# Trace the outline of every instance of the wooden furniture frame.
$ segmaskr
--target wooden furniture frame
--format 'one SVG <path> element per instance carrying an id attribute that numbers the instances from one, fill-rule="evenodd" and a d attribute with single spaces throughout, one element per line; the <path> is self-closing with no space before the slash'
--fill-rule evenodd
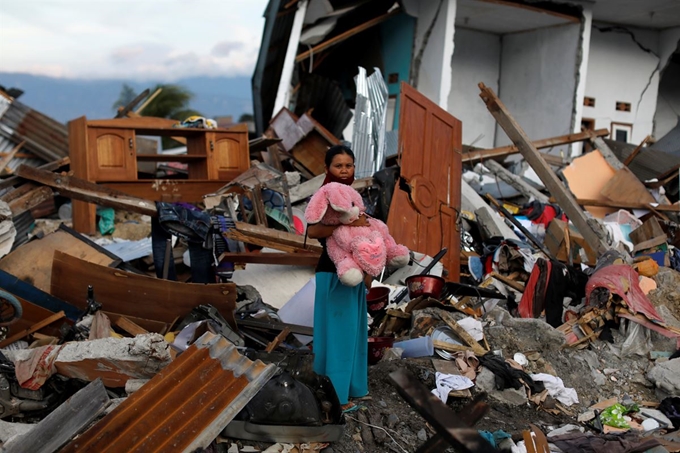
<path id="1" fill-rule="evenodd" d="M 205 194 L 213 192 L 249 168 L 248 133 L 243 128 L 219 129 L 176 128 L 174 120 L 148 117 L 90 120 L 83 116 L 69 122 L 69 143 L 71 167 L 75 176 L 137 197 L 155 201 L 172 201 L 199 202 Z M 187 155 L 137 154 L 136 136 L 170 136 L 186 143 Z M 153 162 L 162 161 L 188 163 L 188 179 L 138 179 L 137 162 Z M 73 200 L 73 224 L 76 231 L 88 234 L 95 233 L 96 205 Z"/>

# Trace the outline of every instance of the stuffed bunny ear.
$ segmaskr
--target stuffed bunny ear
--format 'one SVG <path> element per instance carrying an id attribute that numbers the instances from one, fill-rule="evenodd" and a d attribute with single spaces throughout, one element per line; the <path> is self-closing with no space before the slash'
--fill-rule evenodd
<path id="1" fill-rule="evenodd" d="M 329 188 L 327 197 L 330 205 L 333 210 L 339 213 L 348 213 L 352 211 L 352 207 L 355 206 L 353 197 L 351 193 L 353 189 L 341 183 L 330 183 L 325 186 Z"/>
<path id="2" fill-rule="evenodd" d="M 327 210 L 329 205 L 327 186 L 324 186 L 313 195 L 305 211 L 305 220 L 310 224 L 314 224 L 320 222 Z"/>

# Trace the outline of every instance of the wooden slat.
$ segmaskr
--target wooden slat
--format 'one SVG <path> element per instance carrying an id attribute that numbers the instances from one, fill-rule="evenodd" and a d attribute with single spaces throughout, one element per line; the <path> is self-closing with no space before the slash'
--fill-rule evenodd
<path id="1" fill-rule="evenodd" d="M 396 9 L 386 14 L 380 16 L 348 30 L 315 46 L 311 49 L 296 55 L 295 62 L 299 63 L 313 54 L 315 55 L 328 48 L 338 44 L 361 32 L 381 23 L 402 12 L 400 8 L 396 8 Z"/>
<path id="2" fill-rule="evenodd" d="M 581 233 L 588 244 L 599 254 L 603 253 L 609 248 L 603 239 L 607 235 L 602 231 L 596 231 L 576 202 L 574 198 L 558 178 L 554 172 L 531 143 L 525 133 L 513 118 L 505 106 L 491 89 L 480 82 L 479 86 L 481 91 L 480 96 L 485 103 L 489 111 L 520 151 L 524 158 L 538 175 L 552 196 L 556 198 L 560 206 Z"/>
<path id="3" fill-rule="evenodd" d="M 123 315 L 129 315 L 156 321 L 173 322 L 177 316 L 184 317 L 195 307 L 202 304 L 211 304 L 217 309 L 233 328 L 236 328 L 233 311 L 236 305 L 236 287 L 234 283 L 212 284 L 192 284 L 169 281 L 134 274 L 120 270 L 92 264 L 55 250 L 52 272 L 51 293 L 52 294 L 82 309 L 86 308 L 87 285 L 92 283 L 96 300 L 102 304 L 104 309 Z"/>
<path id="4" fill-rule="evenodd" d="M 60 311 L 22 331 L 18 332 L 10 337 L 0 342 L 0 348 L 3 348 L 15 342 L 20 340 L 33 333 L 38 331 L 43 328 L 61 319 L 65 318 L 65 313 L 62 311 Z"/>
<path id="5" fill-rule="evenodd" d="M 459 325 L 452 315 L 447 312 L 440 312 L 440 316 L 445 323 L 453 330 L 455 334 L 471 347 L 476 355 L 483 355 L 488 351 L 483 348 L 466 330 Z"/>
<path id="6" fill-rule="evenodd" d="M 680 212 L 680 205 L 676 204 L 672 205 L 659 205 L 653 206 L 649 204 L 636 202 L 626 201 L 593 200 L 589 199 L 580 199 L 575 199 L 579 205 L 585 206 L 608 207 L 622 209 L 641 209 L 652 210 L 652 209 L 663 212 Z M 555 198 L 550 198 L 551 202 L 556 202 Z"/>
<path id="7" fill-rule="evenodd" d="M 576 133 L 555 137 L 538 140 L 531 142 L 536 149 L 542 149 L 587 140 L 593 135 L 600 137 L 609 135 L 609 129 L 600 129 L 593 131 Z M 518 148 L 513 145 L 489 149 L 477 150 L 462 154 L 462 162 L 472 162 L 478 160 L 484 160 L 508 156 L 509 155 L 519 153 Z M 545 159 L 546 154 L 541 153 Z"/>
<path id="8" fill-rule="evenodd" d="M 121 316 L 115 321 L 115 325 L 131 335 L 134 336 L 150 333 L 147 330 L 141 327 L 124 316 Z"/>
<path id="9" fill-rule="evenodd" d="M 1 161 L 0 159 L 0 174 L 5 169 L 10 162 L 15 156 L 25 143 L 25 141 L 23 141 L 16 145 L 6 156 L 5 155 Z"/>
<path id="10" fill-rule="evenodd" d="M 120 192 L 147 200 L 154 201 L 183 202 L 193 203 L 202 201 L 204 195 L 213 193 L 225 185 L 225 181 L 197 180 L 176 180 L 166 179 L 164 180 L 111 181 L 107 182 L 100 182 L 99 185 Z"/>
<path id="11" fill-rule="evenodd" d="M 33 168 L 26 165 L 21 165 L 15 172 L 20 176 L 54 188 L 59 190 L 62 195 L 68 196 L 77 200 L 91 202 L 100 205 L 134 212 L 145 215 L 155 216 L 157 213 L 155 205 L 150 201 L 133 197 L 121 192 L 111 190 L 94 183 L 89 182 L 76 177 L 71 177 Z"/>
<path id="12" fill-rule="evenodd" d="M 270 353 L 274 351 L 287 337 L 291 332 L 290 328 L 286 327 L 283 331 L 281 331 L 271 343 L 265 348 L 265 352 Z"/>
<path id="13" fill-rule="evenodd" d="M 33 189 L 27 193 L 11 201 L 9 204 L 13 216 L 16 217 L 25 212 L 34 208 L 44 202 L 53 198 L 54 194 L 50 187 L 42 186 Z"/>
<path id="14" fill-rule="evenodd" d="M 70 164 L 70 157 L 65 157 L 54 162 L 50 162 L 36 168 L 47 171 L 53 171 L 59 168 Z M 0 190 L 18 184 L 25 179 L 15 175 L 0 181 Z"/>
<path id="15" fill-rule="evenodd" d="M 321 254 L 315 253 L 308 253 L 304 252 L 294 253 L 265 253 L 249 252 L 239 253 L 225 252 L 219 257 L 219 261 L 224 261 L 238 263 L 268 264 L 279 265 L 317 266 L 316 265 Z"/>
<path id="16" fill-rule="evenodd" d="M 307 238 L 306 243 L 304 237 L 295 234 L 249 224 L 242 222 L 235 222 L 236 230 L 244 235 L 265 240 L 301 250 L 305 250 L 319 253 L 323 250 L 320 244 L 316 239 Z"/>

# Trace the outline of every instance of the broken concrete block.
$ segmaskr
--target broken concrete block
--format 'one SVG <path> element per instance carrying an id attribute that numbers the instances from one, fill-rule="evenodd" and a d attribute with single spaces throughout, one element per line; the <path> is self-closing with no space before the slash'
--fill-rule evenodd
<path id="1" fill-rule="evenodd" d="M 496 324 L 504 327 L 505 335 L 509 335 L 517 338 L 522 338 L 523 346 L 526 350 L 540 350 L 544 351 L 553 350 L 559 350 L 565 342 L 565 335 L 541 319 L 525 318 L 514 318 L 505 310 L 499 307 L 496 307 L 488 312 L 487 319 L 493 319 Z"/>
<path id="2" fill-rule="evenodd" d="M 88 341 L 66 343 L 62 346 L 52 364 L 56 369 L 57 373 L 67 377 L 80 379 L 90 382 L 100 377 L 106 387 L 124 387 L 129 378 L 148 379 L 154 376 L 171 361 L 168 344 L 161 335 L 153 333 L 129 338 L 110 338 Z M 15 363 L 30 361 L 35 350 L 7 351 L 7 357 Z"/>
<path id="3" fill-rule="evenodd" d="M 658 363 L 648 372 L 647 377 L 656 386 L 659 399 L 680 394 L 680 359 L 674 359 L 662 363 Z"/>
<path id="4" fill-rule="evenodd" d="M 490 400 L 496 401 L 500 403 L 512 406 L 521 406 L 527 404 L 528 400 L 525 388 L 523 387 L 519 389 L 507 388 L 501 391 L 496 389 L 496 384 L 495 375 L 488 368 L 482 367 L 476 378 L 475 383 L 476 388 L 480 391 L 486 392 Z"/>
<path id="5" fill-rule="evenodd" d="M 149 381 L 149 379 L 130 379 L 126 382 L 125 387 L 125 391 L 128 396 L 129 396 L 140 389 L 141 387 Z"/>

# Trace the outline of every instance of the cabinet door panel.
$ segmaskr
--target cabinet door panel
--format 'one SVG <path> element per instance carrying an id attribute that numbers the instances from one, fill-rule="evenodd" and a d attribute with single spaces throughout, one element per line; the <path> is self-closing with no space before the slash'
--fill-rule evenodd
<path id="1" fill-rule="evenodd" d="M 248 153 L 247 138 L 246 134 L 226 133 L 224 134 L 216 134 L 214 143 L 213 158 L 214 165 L 217 171 L 217 178 L 220 180 L 230 180 L 239 175 L 248 168 L 249 157 Z"/>
<path id="2" fill-rule="evenodd" d="M 91 166 L 91 173 L 96 181 L 132 180 L 136 180 L 136 155 L 134 135 L 133 130 L 117 129 L 90 128 L 88 132 L 89 149 Z"/>

